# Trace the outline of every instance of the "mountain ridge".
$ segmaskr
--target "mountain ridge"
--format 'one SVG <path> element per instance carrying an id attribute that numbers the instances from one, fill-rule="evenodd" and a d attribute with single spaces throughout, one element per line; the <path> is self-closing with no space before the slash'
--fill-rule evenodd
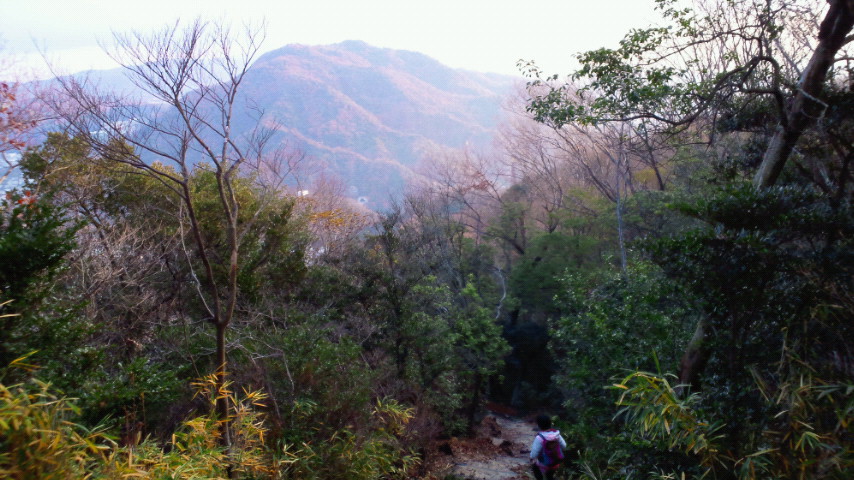
<path id="1" fill-rule="evenodd" d="M 385 196 L 399 194 L 408 178 L 416 175 L 412 169 L 427 151 L 470 146 L 485 148 L 490 144 L 501 115 L 501 104 L 519 80 L 513 77 L 450 68 L 426 55 L 416 52 L 375 47 L 357 39 L 334 44 L 317 46 L 292 44 L 265 53 L 254 62 L 245 80 L 243 93 L 268 109 L 267 124 L 298 143 L 307 153 L 322 162 L 325 168 L 344 182 L 352 196 L 382 202 Z"/>
<path id="2" fill-rule="evenodd" d="M 493 73 L 482 73 L 448 67 L 423 53 L 375 47 L 357 39 L 328 45 L 290 44 L 264 53 L 253 62 L 243 80 L 240 94 L 246 105 L 261 107 L 255 112 L 246 111 L 236 117 L 233 127 L 235 135 L 248 134 L 260 122 L 275 132 L 274 141 L 298 148 L 315 161 L 316 169 L 326 178 L 338 178 L 346 188 L 348 196 L 361 199 L 374 209 L 386 204 L 390 196 L 400 195 L 409 180 L 417 176 L 415 169 L 426 154 L 467 147 L 489 148 L 501 115 L 501 106 L 520 79 Z M 133 86 L 118 69 L 83 72 L 79 74 L 109 89 L 127 93 Z"/>

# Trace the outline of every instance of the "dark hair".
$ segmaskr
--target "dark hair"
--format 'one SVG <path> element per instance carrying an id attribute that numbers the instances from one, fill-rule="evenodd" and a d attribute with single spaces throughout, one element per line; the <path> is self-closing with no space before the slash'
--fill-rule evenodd
<path id="1" fill-rule="evenodd" d="M 537 424 L 540 430 L 549 430 L 552 426 L 552 420 L 550 416 L 543 414 L 539 414 L 536 419 Z"/>

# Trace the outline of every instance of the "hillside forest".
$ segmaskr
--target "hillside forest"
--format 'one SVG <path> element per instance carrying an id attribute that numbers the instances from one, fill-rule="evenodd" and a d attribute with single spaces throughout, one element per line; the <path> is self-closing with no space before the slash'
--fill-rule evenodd
<path id="1" fill-rule="evenodd" d="M 363 479 L 457 478 L 436 468 L 440 442 L 471 435 L 490 401 L 524 414 L 549 413 L 569 443 L 562 479 L 843 479 L 851 476 L 854 409 L 854 215 L 851 208 L 854 147 L 854 71 L 851 49 L 854 3 L 850 0 L 657 0 L 658 25 L 631 30 L 617 46 L 577 54 L 577 69 L 566 77 L 542 72 L 534 62 L 519 61 L 527 82 L 509 99 L 492 148 L 425 151 L 417 178 L 378 212 L 347 199 L 335 178 L 317 175 L 307 192 L 296 185 L 307 155 L 278 140 L 260 105 L 248 101 L 241 88 L 261 45 L 264 30 L 240 30 L 201 20 L 169 26 L 158 32 L 118 34 L 114 57 L 143 96 L 118 95 L 83 77 L 60 77 L 31 91 L 26 84 L 3 83 L 0 95 L 0 151 L 25 178 L 23 187 L 5 190 L 0 215 L 0 477 L 14 479 L 126 478 Z M 254 128 L 237 131 L 231 126 L 254 119 Z"/>

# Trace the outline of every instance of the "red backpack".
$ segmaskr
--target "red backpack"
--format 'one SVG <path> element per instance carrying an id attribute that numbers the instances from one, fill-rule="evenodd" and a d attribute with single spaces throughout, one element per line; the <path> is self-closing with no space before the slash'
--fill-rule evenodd
<path id="1" fill-rule="evenodd" d="M 540 464 L 548 471 L 556 470 L 564 461 L 564 454 L 560 444 L 559 437 L 556 437 L 552 440 L 548 440 L 540 433 L 537 435 L 542 438 L 543 446 L 538 458 Z"/>

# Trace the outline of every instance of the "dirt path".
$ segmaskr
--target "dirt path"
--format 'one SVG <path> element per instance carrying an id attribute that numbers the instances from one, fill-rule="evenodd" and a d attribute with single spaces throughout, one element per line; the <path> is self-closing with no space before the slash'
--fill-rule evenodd
<path id="1" fill-rule="evenodd" d="M 455 461 L 450 473 L 458 477 L 468 480 L 526 480 L 532 478 L 529 474 L 529 460 L 530 444 L 536 432 L 533 424 L 518 418 L 509 418 L 498 415 L 492 415 L 485 418 L 481 425 L 479 439 L 484 448 L 460 455 L 455 455 Z"/>

